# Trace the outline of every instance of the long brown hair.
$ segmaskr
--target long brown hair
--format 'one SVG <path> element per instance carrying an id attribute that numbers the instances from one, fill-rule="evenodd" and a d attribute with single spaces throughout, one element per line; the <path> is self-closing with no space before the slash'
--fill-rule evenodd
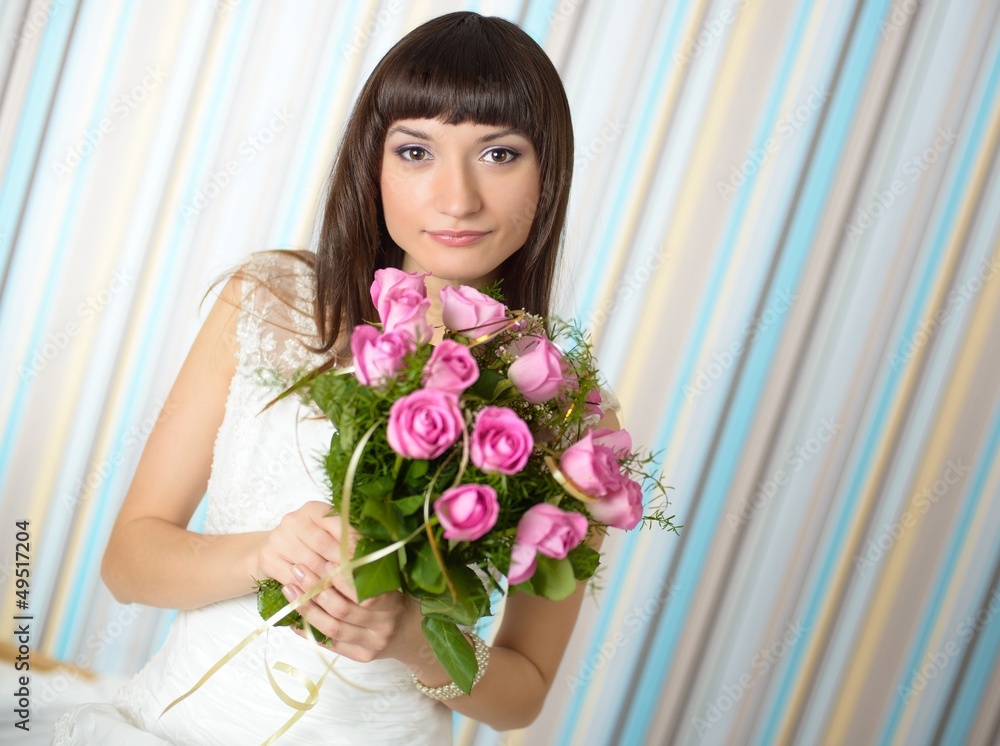
<path id="1" fill-rule="evenodd" d="M 316 297 L 315 316 L 321 352 L 346 353 L 345 330 L 377 317 L 368 292 L 375 269 L 401 266 L 403 255 L 386 230 L 379 186 L 385 134 L 395 120 L 414 118 L 435 118 L 449 124 L 471 122 L 519 129 L 531 140 L 539 159 L 541 192 L 525 245 L 498 268 L 508 306 L 547 315 L 572 176 L 573 138 L 570 109 L 558 72 L 540 46 L 515 24 L 498 17 L 485 17 L 473 12 L 453 12 L 433 19 L 405 35 L 379 62 L 365 84 L 350 115 L 332 173 L 316 253 Z"/>

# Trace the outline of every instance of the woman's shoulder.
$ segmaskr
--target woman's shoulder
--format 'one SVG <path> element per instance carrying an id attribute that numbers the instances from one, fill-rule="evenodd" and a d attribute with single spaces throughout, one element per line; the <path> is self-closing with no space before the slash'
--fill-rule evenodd
<path id="1" fill-rule="evenodd" d="M 229 277 L 240 282 L 242 308 L 246 311 L 253 311 L 259 314 L 276 309 L 284 308 L 293 310 L 311 317 L 315 300 L 314 257 L 313 252 L 294 250 L 264 250 L 251 253 L 228 273 Z"/>
<path id="2" fill-rule="evenodd" d="M 242 279 L 247 289 L 272 295 L 277 299 L 312 302 L 314 298 L 315 253 L 304 250 L 271 249 L 252 252 L 238 265 L 232 274 Z"/>
<path id="3" fill-rule="evenodd" d="M 241 319 L 237 334 L 246 359 L 264 364 L 276 364 L 281 368 L 294 368 L 314 363 L 313 356 L 308 347 L 317 345 L 318 337 L 315 319 L 315 255 L 309 251 L 267 250 L 250 253 L 229 275 L 239 281 Z"/>

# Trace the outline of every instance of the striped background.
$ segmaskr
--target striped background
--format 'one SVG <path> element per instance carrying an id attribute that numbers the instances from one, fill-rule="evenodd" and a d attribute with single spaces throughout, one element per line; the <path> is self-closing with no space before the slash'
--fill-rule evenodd
<path id="1" fill-rule="evenodd" d="M 170 613 L 119 607 L 100 583 L 102 547 L 149 430 L 199 324 L 198 299 L 216 273 L 259 247 L 309 247 L 322 186 L 348 107 L 377 59 L 405 32 L 436 14 L 465 7 L 515 20 L 543 45 L 561 71 L 573 109 L 578 149 L 560 306 L 593 330 L 600 359 L 636 439 L 660 451 L 682 537 L 641 532 L 614 537 L 598 603 L 588 603 L 542 717 L 525 733 L 498 734 L 459 720 L 460 744 L 610 743 L 853 744 L 996 743 L 1000 726 L 1000 271 L 1000 95 L 1000 5 L 994 0 L 835 0 L 422 2 L 9 0 L 0 7 L 0 408 L 3 547 L 12 545 L 14 520 L 31 520 L 34 648 L 108 672 L 133 672 L 162 641 Z M 14 607 L 11 551 L 3 552 L 0 628 L 8 639 Z"/>

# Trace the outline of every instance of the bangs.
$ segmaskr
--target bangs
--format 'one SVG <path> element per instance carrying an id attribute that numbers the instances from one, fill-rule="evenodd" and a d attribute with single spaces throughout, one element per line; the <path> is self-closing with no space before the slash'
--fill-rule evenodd
<path id="1" fill-rule="evenodd" d="M 488 35 L 476 17 L 465 17 L 452 22 L 442 33 L 420 39 L 411 39 L 405 51 L 406 63 L 385 65 L 386 74 L 375 93 L 375 111 L 384 127 L 397 120 L 427 118 L 454 124 L 466 122 L 515 128 L 523 132 L 537 145 L 541 134 L 540 118 L 545 118 L 541 103 L 547 100 L 544 82 L 531 70 L 515 63 L 523 54 L 523 40 L 493 28 Z M 395 47 L 386 57 L 394 57 Z"/>

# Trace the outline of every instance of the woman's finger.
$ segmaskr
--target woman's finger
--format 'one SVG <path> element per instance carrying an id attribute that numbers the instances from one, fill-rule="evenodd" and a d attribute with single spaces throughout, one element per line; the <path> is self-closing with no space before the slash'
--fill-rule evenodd
<path id="1" fill-rule="evenodd" d="M 311 626 L 334 641 L 362 648 L 368 636 L 368 630 L 363 626 L 358 625 L 355 612 L 361 608 L 341 595 L 335 589 L 327 588 L 299 607 L 298 612 Z M 286 590 L 286 598 L 292 600 L 303 593 L 298 586 L 288 586 Z M 317 579 L 308 577 L 305 586 L 311 589 Z"/>

